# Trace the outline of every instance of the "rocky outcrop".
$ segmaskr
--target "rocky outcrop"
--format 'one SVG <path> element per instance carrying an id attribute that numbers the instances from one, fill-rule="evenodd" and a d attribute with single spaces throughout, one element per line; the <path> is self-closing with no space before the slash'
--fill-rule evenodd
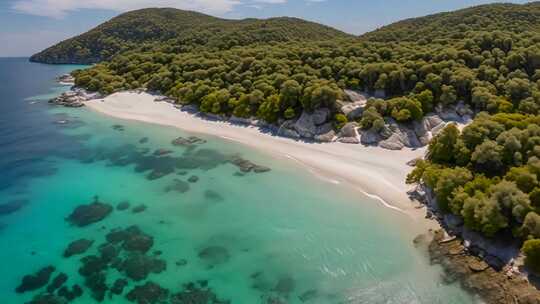
<path id="1" fill-rule="evenodd" d="M 329 116 L 330 112 L 327 108 L 320 108 L 311 113 L 304 111 L 298 120 L 294 123 L 293 128 L 302 138 L 312 139 L 316 136 L 329 132 L 329 130 L 324 128 L 320 129 L 318 128 L 326 122 Z"/>
<path id="2" fill-rule="evenodd" d="M 111 205 L 97 201 L 97 198 L 93 203 L 85 205 L 81 205 L 74 209 L 74 211 L 68 216 L 66 220 L 70 222 L 70 223 L 79 227 L 83 227 L 102 220 L 106 217 L 113 211 L 113 207 Z"/>
<path id="3" fill-rule="evenodd" d="M 353 122 L 352 122 L 345 124 L 345 125 L 340 131 L 338 134 L 338 138 L 337 141 L 342 143 L 353 144 L 358 144 L 360 143 L 360 139 L 359 135 L 357 131 L 358 127 L 359 127 L 357 123 Z"/>
<path id="4" fill-rule="evenodd" d="M 440 230 L 434 233 L 433 239 L 428 246 L 429 255 L 432 263 L 441 265 L 445 274 L 444 279 L 446 283 L 458 282 L 467 290 L 474 294 L 478 294 L 486 303 L 499 304 L 513 303 L 530 304 L 536 304 L 540 303 L 540 291 L 535 288 L 525 277 L 515 271 L 515 269 L 510 265 L 500 270 L 493 267 L 488 264 L 487 259 L 478 257 L 471 251 L 461 239 L 457 238 L 448 238 L 444 231 Z"/>
<path id="5" fill-rule="evenodd" d="M 379 130 L 360 130 L 360 143 L 367 145 L 377 145 L 383 148 L 393 150 L 399 150 L 405 147 L 412 148 L 417 148 L 429 144 L 430 140 L 441 131 L 449 124 L 454 123 L 459 123 L 463 124 L 468 123 L 471 119 L 472 112 L 468 106 L 463 103 L 458 103 L 457 105 L 443 109 L 439 107 L 435 113 L 429 113 L 420 120 L 407 123 L 399 123 L 390 117 L 386 117 L 384 126 Z"/>
<path id="6" fill-rule="evenodd" d="M 367 102 L 367 95 L 360 92 L 349 90 L 344 90 L 344 93 L 349 102 L 342 102 L 340 105 L 340 109 L 343 114 L 346 115 L 349 120 L 354 120 L 358 118 L 362 115 L 364 108 Z"/>
<path id="7" fill-rule="evenodd" d="M 88 93 L 86 90 L 77 88 L 73 90 L 62 93 L 61 95 L 50 100 L 49 99 L 49 103 L 62 106 L 69 107 L 80 107 L 84 106 L 84 102 L 93 99 L 97 99 L 103 97 L 98 93 Z"/>
<path id="8" fill-rule="evenodd" d="M 57 80 L 60 84 L 67 85 L 74 85 L 75 83 L 75 77 L 69 74 L 63 74 L 57 78 Z"/>

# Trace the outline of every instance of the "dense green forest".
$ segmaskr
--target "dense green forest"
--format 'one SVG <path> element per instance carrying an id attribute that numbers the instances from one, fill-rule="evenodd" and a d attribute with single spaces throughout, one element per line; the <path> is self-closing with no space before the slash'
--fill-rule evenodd
<path id="1" fill-rule="evenodd" d="M 462 102 L 476 113 L 475 121 L 461 132 L 454 126 L 449 126 L 431 141 L 426 161 L 421 161 L 408 178 L 409 183 L 423 182 L 433 189 L 441 210 L 463 217 L 466 226 L 489 237 L 510 233 L 526 242 L 523 248 L 530 266 L 540 271 L 540 112 L 540 2 L 525 5 L 503 4 L 487 5 L 398 22 L 360 37 L 352 37 L 309 23 L 302 23 L 325 34 L 315 34 L 301 42 L 295 41 L 296 31 L 263 30 L 268 21 L 244 21 L 252 24 L 250 30 L 243 29 L 241 37 L 236 30 L 201 35 L 208 38 L 191 43 L 175 38 L 131 49 L 133 41 L 122 44 L 101 58 L 106 58 L 119 50 L 129 49 L 89 69 L 75 72 L 76 84 L 87 89 L 106 93 L 142 87 L 168 95 L 179 103 L 198 105 L 203 112 L 242 117 L 256 117 L 271 123 L 299 117 L 304 111 L 311 112 L 322 107 L 330 109 L 335 128 L 339 129 L 350 119 L 340 112 L 341 105 L 347 102 L 343 88 L 369 92 L 385 91 L 387 99 L 370 99 L 361 116 L 353 118 L 363 129 L 379 132 L 391 118 L 405 124 L 419 120 L 437 107 L 446 107 Z M 203 26 L 212 30 L 215 21 Z M 275 39 L 268 39 L 273 33 L 279 33 Z"/>
<path id="2" fill-rule="evenodd" d="M 111 59 L 114 55 L 146 44 L 165 43 L 173 47 L 172 51 L 176 53 L 194 51 L 201 49 L 223 50 L 236 46 L 243 46 L 258 42 L 262 43 L 296 41 L 310 41 L 330 39 L 350 36 L 342 32 L 329 27 L 295 18 L 284 18 L 232 20 L 222 19 L 196 12 L 167 8 L 148 8 L 129 12 L 114 18 L 83 34 L 59 43 L 31 57 L 31 61 L 47 63 L 76 63 L 89 64 Z"/>

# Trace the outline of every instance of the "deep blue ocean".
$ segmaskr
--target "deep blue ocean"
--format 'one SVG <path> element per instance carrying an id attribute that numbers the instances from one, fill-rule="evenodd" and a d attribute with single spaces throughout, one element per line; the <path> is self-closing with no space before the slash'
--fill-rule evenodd
<path id="1" fill-rule="evenodd" d="M 439 267 L 430 265 L 424 253 L 413 246 L 412 240 L 420 232 L 411 219 L 386 208 L 359 193 L 314 177 L 291 161 L 280 159 L 216 137 L 191 134 L 172 128 L 118 120 L 100 115 L 84 108 L 72 109 L 52 106 L 46 101 L 70 88 L 57 84 L 56 77 L 82 66 L 34 64 L 23 58 L 0 58 L 0 276 L 0 303 L 176 303 L 187 304 L 230 303 L 248 304 L 307 303 L 474 303 L 474 299 L 455 284 L 445 284 Z M 239 160 L 271 168 L 269 173 L 242 172 L 238 166 Z M 192 137 L 192 141 L 183 145 L 172 145 L 173 139 Z M 79 240 L 78 249 L 66 255 L 69 244 Z"/>

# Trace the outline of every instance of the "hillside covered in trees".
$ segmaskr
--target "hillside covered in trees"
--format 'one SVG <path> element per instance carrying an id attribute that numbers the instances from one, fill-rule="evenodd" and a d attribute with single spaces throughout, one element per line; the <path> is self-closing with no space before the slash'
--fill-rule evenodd
<path id="1" fill-rule="evenodd" d="M 149 33 L 149 37 L 162 42 L 120 52 L 108 61 L 75 73 L 77 86 L 106 93 L 142 87 L 168 95 L 181 104 L 195 104 L 204 112 L 226 116 L 255 117 L 274 124 L 296 119 L 304 112 L 310 113 L 320 108 L 329 109 L 336 132 L 348 122 L 356 122 L 363 130 L 384 138 L 391 122 L 412 126 L 437 108 L 446 108 L 460 104 L 468 108 L 477 118 L 461 132 L 454 126 L 448 127 L 431 141 L 426 162 L 420 162 L 408 179 L 409 183 L 423 182 L 434 190 L 441 210 L 462 217 L 466 226 L 489 237 L 508 234 L 527 242 L 524 247 L 530 265 L 540 271 L 540 125 L 540 3 L 531 3 L 526 5 L 504 4 L 487 5 L 398 22 L 360 37 L 351 37 L 323 27 L 325 35 L 306 36 L 300 43 L 293 38 L 303 30 L 289 28 L 291 32 L 275 30 L 270 21 L 244 21 L 263 33 L 255 35 L 247 33 L 235 25 L 233 30 L 201 35 L 202 43 L 181 42 L 186 36 L 170 40 L 165 29 L 162 40 Z M 368 92 L 385 92 L 386 99 L 371 98 L 361 112 L 354 116 L 342 112 L 342 106 L 348 102 L 344 89 Z M 204 28 L 217 31 L 212 22 L 225 22 L 210 18 Z M 119 47 L 99 58 L 106 58 L 123 49 Z M 312 28 L 322 28 L 309 23 L 301 23 Z"/>
<path id="2" fill-rule="evenodd" d="M 46 63 L 77 63 L 88 64 L 110 59 L 118 53 L 145 45 L 151 45 L 155 43 L 166 43 L 176 53 L 193 51 L 199 49 L 225 50 L 235 46 L 243 46 L 255 43 L 264 43 L 294 41 L 312 41 L 348 37 L 349 35 L 329 27 L 295 18 L 281 17 L 282 18 L 230 20 L 217 18 L 197 12 L 180 10 L 171 8 L 148 8 L 129 12 L 116 17 L 81 35 L 61 42 L 31 57 L 31 61 Z"/>

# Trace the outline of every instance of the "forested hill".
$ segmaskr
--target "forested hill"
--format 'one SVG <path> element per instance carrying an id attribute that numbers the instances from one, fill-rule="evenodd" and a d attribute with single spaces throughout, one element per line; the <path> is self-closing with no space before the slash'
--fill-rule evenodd
<path id="1" fill-rule="evenodd" d="M 362 36 L 365 40 L 382 42 L 399 41 L 422 42 L 426 43 L 434 41 L 438 39 L 447 39 L 460 40 L 468 36 L 468 32 L 483 31 L 501 31 L 512 32 L 517 34 L 526 31 L 538 31 L 540 28 L 540 2 L 532 2 L 524 5 L 503 3 L 497 4 L 483 5 L 464 9 L 452 12 L 445 12 L 418 18 L 411 18 L 388 25 Z"/>
<path id="2" fill-rule="evenodd" d="M 165 42 L 176 52 L 187 52 L 199 48 L 218 50 L 228 49 L 234 46 L 244 46 L 256 43 L 326 40 L 351 36 L 338 30 L 319 24 L 295 18 L 282 17 L 278 18 L 233 20 L 221 19 L 200 13 L 169 8 L 150 8 L 128 12 L 114 18 L 83 34 L 61 42 L 31 57 L 31 61 L 46 63 L 94 63 L 110 59 L 116 54 L 146 44 L 158 42 Z"/>

